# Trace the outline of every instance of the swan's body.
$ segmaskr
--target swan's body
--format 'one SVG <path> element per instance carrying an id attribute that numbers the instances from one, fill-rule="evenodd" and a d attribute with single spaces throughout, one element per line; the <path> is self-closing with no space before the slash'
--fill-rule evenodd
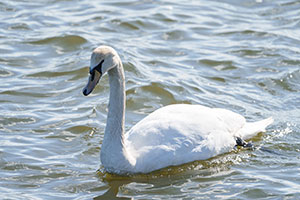
<path id="1" fill-rule="evenodd" d="M 86 96 L 91 92 L 103 74 L 108 71 L 110 86 L 110 97 L 107 121 L 104 137 L 101 150 L 101 162 L 107 172 L 120 174 L 131 173 L 147 173 L 162 168 L 173 165 L 178 165 L 193 161 L 206 159 L 228 151 L 235 146 L 237 137 L 244 139 L 248 139 L 256 134 L 265 130 L 266 126 L 272 123 L 272 118 L 252 123 L 247 123 L 244 117 L 228 110 L 215 108 L 209 108 L 204 106 L 198 105 L 176 104 L 167 106 L 159 109 L 149 115 L 132 127 L 126 134 L 124 133 L 125 107 L 125 84 L 123 68 L 121 61 L 117 53 L 111 47 L 101 46 L 94 50 L 91 59 L 90 73 L 91 75 L 87 86 L 84 88 L 83 92 Z"/>

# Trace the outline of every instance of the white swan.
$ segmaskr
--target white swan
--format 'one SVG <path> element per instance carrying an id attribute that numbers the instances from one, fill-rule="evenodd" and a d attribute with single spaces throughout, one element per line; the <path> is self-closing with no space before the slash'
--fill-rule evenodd
<path id="1" fill-rule="evenodd" d="M 101 150 L 101 162 L 107 172 L 120 174 L 135 173 L 146 173 L 169 166 L 181 164 L 197 160 L 207 159 L 230 150 L 235 146 L 237 136 L 243 139 L 247 139 L 258 133 L 264 131 L 267 126 L 273 122 L 272 118 L 252 123 L 247 123 L 244 117 L 228 110 L 216 108 L 210 108 L 199 105 L 176 104 L 161 108 L 150 114 L 135 125 L 126 134 L 124 131 L 125 109 L 125 86 L 123 66 L 119 56 L 113 48 L 106 46 L 100 46 L 93 51 L 90 62 L 90 75 L 88 83 L 83 90 L 84 95 L 90 94 L 100 79 L 102 75 L 107 72 L 109 76 L 110 92 L 107 121 L 104 137 Z"/>

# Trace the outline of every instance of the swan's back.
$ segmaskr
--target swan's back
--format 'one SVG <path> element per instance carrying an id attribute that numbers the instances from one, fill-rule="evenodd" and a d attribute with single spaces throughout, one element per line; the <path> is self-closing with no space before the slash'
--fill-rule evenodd
<path id="1" fill-rule="evenodd" d="M 229 150 L 235 145 L 235 136 L 241 136 L 240 132 L 245 124 L 245 119 L 240 115 L 224 109 L 214 109 L 198 105 L 177 104 L 161 108 L 146 117 L 134 126 L 126 135 L 125 143 L 127 148 L 136 160 L 136 170 L 140 172 L 146 172 L 172 165 L 177 165 L 193 161 L 206 159 Z"/>

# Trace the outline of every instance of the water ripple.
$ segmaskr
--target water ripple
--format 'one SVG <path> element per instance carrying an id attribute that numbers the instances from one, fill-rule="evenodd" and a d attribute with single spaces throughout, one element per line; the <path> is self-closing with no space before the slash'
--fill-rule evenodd
<path id="1" fill-rule="evenodd" d="M 133 0 L 100 2 L 96 1 L 50 0 L 45 2 L 31 1 L 4 1 L 0 5 L 0 76 L 2 80 L 0 88 L 0 135 L 0 198 L 23 199 L 106 199 L 122 198 L 149 199 L 191 199 L 206 198 L 210 199 L 295 198 L 299 196 L 298 186 L 300 182 L 298 177 L 299 155 L 299 109 L 300 75 L 299 2 L 295 0 L 283 1 L 248 0 L 244 1 L 171 1 Z M 280 157 L 264 151 L 235 150 L 211 159 L 163 169 L 149 174 L 124 177 L 103 173 L 95 174 L 100 165 L 99 155 L 106 122 L 109 86 L 107 76 L 103 77 L 101 83 L 88 98 L 82 96 L 81 91 L 87 80 L 90 52 L 100 44 L 107 44 L 116 48 L 122 58 L 126 74 L 127 111 L 126 130 L 157 108 L 174 103 L 198 104 L 229 109 L 244 115 L 250 122 L 273 115 L 275 122 L 266 133 L 252 138 L 252 142 L 259 147 L 264 147 L 280 152 Z"/>

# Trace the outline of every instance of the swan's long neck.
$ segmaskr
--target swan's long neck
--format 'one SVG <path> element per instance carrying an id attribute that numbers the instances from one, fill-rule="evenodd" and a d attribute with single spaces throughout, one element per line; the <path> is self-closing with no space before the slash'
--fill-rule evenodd
<path id="1" fill-rule="evenodd" d="M 125 88 L 125 80 L 123 67 L 121 62 L 121 60 L 117 66 L 108 71 L 110 88 L 110 95 L 109 100 L 107 122 L 104 137 L 101 150 L 101 161 L 105 168 L 114 170 L 117 169 L 121 169 L 125 171 L 130 167 L 132 167 L 133 164 L 126 150 L 124 143 L 124 132 L 125 110 L 125 103 L 126 99 Z"/>
<path id="2" fill-rule="evenodd" d="M 109 71 L 108 70 L 110 88 L 110 92 L 108 110 L 107 123 L 105 132 L 105 136 L 108 137 L 113 137 L 113 141 L 118 143 L 118 146 L 123 146 L 124 125 L 125 115 L 125 88 L 124 73 L 123 68 L 121 63 L 120 62 L 119 66 L 115 67 Z"/>

